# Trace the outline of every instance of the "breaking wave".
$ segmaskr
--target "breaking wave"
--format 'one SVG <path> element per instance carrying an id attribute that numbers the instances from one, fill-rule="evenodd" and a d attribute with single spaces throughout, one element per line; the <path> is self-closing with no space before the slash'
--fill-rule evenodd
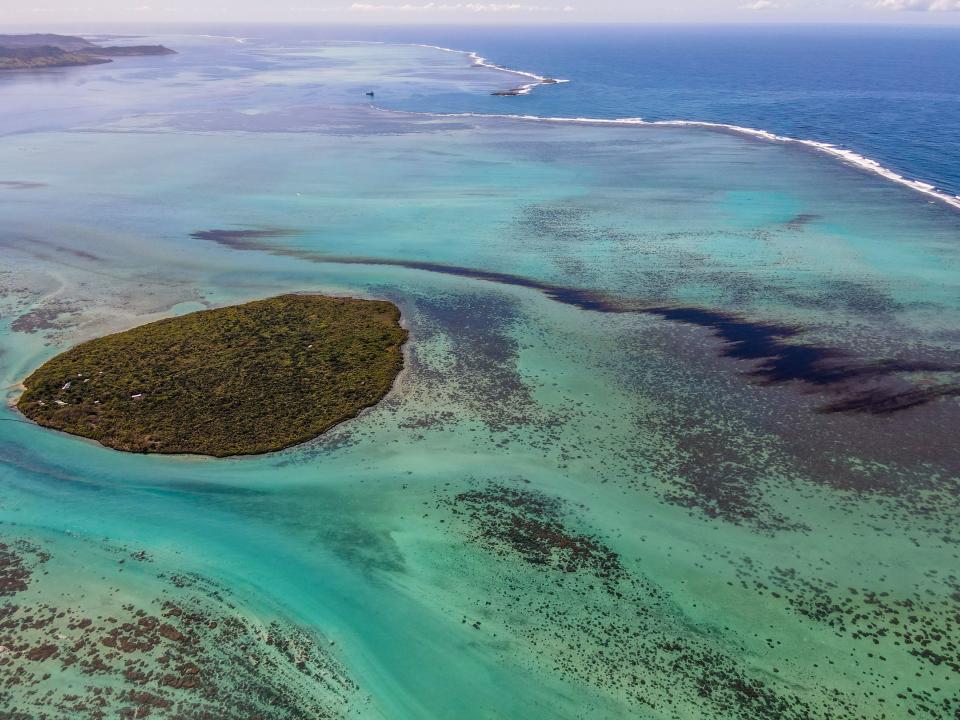
<path id="1" fill-rule="evenodd" d="M 960 195 L 955 196 L 941 190 L 934 185 L 917 179 L 912 179 L 852 150 L 827 142 L 790 137 L 765 130 L 732 124 L 704 121 L 679 119 L 650 121 L 639 118 L 552 117 L 520 114 L 467 113 L 421 113 L 439 117 L 462 117 L 495 118 L 554 123 L 632 126 L 690 127 L 732 133 L 772 142 L 801 145 L 832 156 L 850 165 L 897 183 L 960 210 Z M 459 50 L 433 45 L 417 44 L 416 46 L 461 54 L 470 59 L 474 66 L 493 69 L 529 78 L 531 82 L 517 88 L 507 94 L 526 95 L 539 85 L 570 82 L 567 80 L 556 80 L 529 72 L 507 68 L 490 62 L 476 52 Z"/>

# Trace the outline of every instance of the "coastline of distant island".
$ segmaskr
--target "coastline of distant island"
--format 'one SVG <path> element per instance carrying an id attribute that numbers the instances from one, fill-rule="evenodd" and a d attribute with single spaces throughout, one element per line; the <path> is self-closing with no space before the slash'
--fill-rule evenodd
<path id="1" fill-rule="evenodd" d="M 28 34 L 24 35 L 0 35 L 0 70 L 18 70 L 93 65 L 112 62 L 113 57 L 147 56 L 176 54 L 176 51 L 161 45 L 117 46 L 108 46 L 98 45 L 81 37 L 52 34 Z"/>

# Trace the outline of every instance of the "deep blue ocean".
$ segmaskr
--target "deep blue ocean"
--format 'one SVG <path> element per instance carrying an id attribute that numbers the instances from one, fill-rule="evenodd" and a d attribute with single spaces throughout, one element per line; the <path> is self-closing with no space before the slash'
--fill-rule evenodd
<path id="1" fill-rule="evenodd" d="M 508 98 L 458 94 L 408 100 L 401 108 L 420 111 L 514 113 L 550 116 L 700 120 L 747 126 L 797 138 L 833 143 L 873 159 L 910 178 L 929 182 L 956 196 L 960 190 L 960 28 L 835 26 L 698 27 L 694 26 L 466 27 L 272 27 L 265 31 L 280 37 L 375 40 L 424 43 L 475 51 L 496 64 L 572 81 L 563 85 L 539 88 L 529 96 Z M 217 28 L 220 33 L 263 36 L 264 26 Z"/>

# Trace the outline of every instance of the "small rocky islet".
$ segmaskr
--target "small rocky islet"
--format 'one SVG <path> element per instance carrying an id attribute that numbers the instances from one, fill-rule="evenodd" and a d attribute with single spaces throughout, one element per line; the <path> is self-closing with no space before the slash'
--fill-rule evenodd
<path id="1" fill-rule="evenodd" d="M 375 404 L 387 394 L 403 365 L 402 348 L 407 338 L 397 307 L 390 302 L 309 295 L 287 295 L 170 318 L 83 343 L 49 360 L 27 378 L 17 409 L 40 425 L 98 441 L 114 449 L 142 453 L 197 454 L 221 457 L 274 451 L 309 440 Z"/>

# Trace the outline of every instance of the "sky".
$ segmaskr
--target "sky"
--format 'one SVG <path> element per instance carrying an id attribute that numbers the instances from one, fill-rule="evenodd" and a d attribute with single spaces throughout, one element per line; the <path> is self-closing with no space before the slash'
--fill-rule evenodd
<path id="1" fill-rule="evenodd" d="M 384 24 L 401 23 L 482 23 L 487 24 L 624 22 L 719 23 L 768 23 L 819 22 L 960 25 L 960 0 L 671 0 L 664 2 L 649 0 L 212 0 L 0 0 L 0 27 L 18 25 L 35 26 L 76 22 L 100 22 L 143 23 L 204 21 L 227 22 L 366 23 Z"/>

